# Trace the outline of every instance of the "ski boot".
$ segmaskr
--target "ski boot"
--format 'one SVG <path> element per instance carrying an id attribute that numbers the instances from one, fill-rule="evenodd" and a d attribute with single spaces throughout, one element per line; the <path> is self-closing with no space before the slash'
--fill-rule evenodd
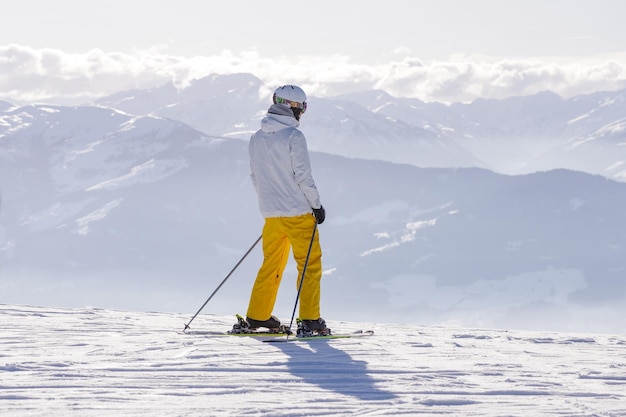
<path id="1" fill-rule="evenodd" d="M 250 329 L 249 325 L 243 316 L 242 316 L 238 314 L 236 315 L 237 321 L 237 323 L 233 325 L 233 328 L 227 333 L 231 334 L 242 334 L 253 333 L 253 329 Z"/>
<path id="2" fill-rule="evenodd" d="M 297 337 L 309 337 L 328 336 L 332 334 L 330 329 L 326 327 L 325 321 L 321 318 L 314 320 L 302 320 L 298 318 L 297 321 Z"/>
<path id="3" fill-rule="evenodd" d="M 253 334 L 257 333 L 262 334 L 291 334 L 291 331 L 284 325 L 280 324 L 279 320 L 273 316 L 269 319 L 263 322 L 261 322 L 248 318 L 247 319 L 237 313 L 237 323 L 233 325 L 233 328 L 227 333 L 232 334 Z M 261 327 L 268 329 L 264 331 L 258 330 Z"/>

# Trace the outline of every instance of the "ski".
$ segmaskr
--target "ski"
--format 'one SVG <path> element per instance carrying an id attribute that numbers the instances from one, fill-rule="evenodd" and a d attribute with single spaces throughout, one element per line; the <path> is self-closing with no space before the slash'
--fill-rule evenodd
<path id="1" fill-rule="evenodd" d="M 226 332 L 208 331 L 184 331 L 184 333 L 192 335 L 217 336 L 251 337 L 255 338 L 278 337 L 283 337 L 293 334 L 287 327 L 282 325 L 276 329 L 265 329 L 265 330 L 254 328 L 250 328 L 245 318 L 237 313 L 237 323 L 233 325 L 232 329 Z"/>
<path id="2" fill-rule="evenodd" d="M 297 319 L 297 330 L 295 335 L 287 326 L 283 325 L 276 329 L 250 328 L 248 323 L 243 316 L 236 314 L 237 323 L 233 325 L 232 329 L 226 332 L 206 331 L 187 331 L 186 334 L 193 335 L 216 336 L 247 337 L 263 339 L 262 342 L 281 342 L 304 341 L 353 338 L 370 336 L 374 334 L 374 330 L 359 330 L 352 333 L 348 333 L 334 334 L 329 328 L 321 331 L 312 331 L 303 324 L 302 320 Z"/>
<path id="3" fill-rule="evenodd" d="M 371 336 L 374 334 L 374 330 L 361 330 L 352 333 L 338 334 L 327 334 L 304 336 L 294 336 L 277 337 L 265 340 L 263 342 L 273 343 L 288 342 L 304 342 L 318 340 L 341 339 L 355 338 Z"/>
<path id="4" fill-rule="evenodd" d="M 262 338 L 272 338 L 285 337 L 289 336 L 289 334 L 280 332 L 278 333 L 264 332 L 253 332 L 249 333 L 230 333 L 222 334 L 226 336 L 237 337 L 241 337 Z"/>
<path id="5" fill-rule="evenodd" d="M 363 331 L 358 331 L 353 333 L 324 335 L 302 336 L 296 336 L 292 334 L 282 333 L 259 332 L 243 333 L 230 333 L 211 331 L 192 331 L 194 330 L 185 332 L 185 334 L 195 336 L 228 337 L 246 337 L 262 339 L 266 342 L 306 341 L 321 339 L 339 339 L 354 338 L 371 336 L 375 333 L 371 330 Z"/>
<path id="6" fill-rule="evenodd" d="M 260 338 L 285 337 L 289 335 L 288 333 L 280 332 L 266 332 L 258 331 L 260 332 L 237 333 L 233 333 L 218 331 L 197 331 L 191 330 L 184 332 L 184 334 L 194 336 L 226 337 L 241 337 Z"/>

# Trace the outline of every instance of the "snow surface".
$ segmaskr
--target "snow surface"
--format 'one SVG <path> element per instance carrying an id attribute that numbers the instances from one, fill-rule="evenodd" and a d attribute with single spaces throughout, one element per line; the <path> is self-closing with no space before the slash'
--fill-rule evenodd
<path id="1" fill-rule="evenodd" d="M 0 304 L 0 407 L 3 416 L 274 416 L 372 416 L 395 415 L 511 416 L 626 416 L 626 336 L 621 335 L 461 329 L 404 324 L 328 322 L 333 329 L 347 332 L 362 328 L 374 329 L 376 335 L 366 338 L 269 344 L 249 338 L 210 335 L 206 333 L 228 330 L 235 318 L 202 314 L 193 321 L 187 334 L 181 331 L 191 317 L 182 314 L 146 313 L 89 308 L 71 309 Z"/>

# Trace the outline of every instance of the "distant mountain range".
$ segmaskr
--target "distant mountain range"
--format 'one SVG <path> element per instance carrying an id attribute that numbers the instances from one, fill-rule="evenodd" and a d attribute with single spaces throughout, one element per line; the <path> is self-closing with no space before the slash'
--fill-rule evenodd
<path id="1" fill-rule="evenodd" d="M 624 136 L 624 92 L 595 94 L 566 101 L 548 93 L 531 97 L 449 106 L 395 98 L 376 91 L 324 99 L 311 97 L 309 110 L 301 122 L 312 152 L 313 170 L 328 216 L 320 230 L 324 255 L 323 313 L 335 319 L 433 323 L 454 322 L 462 325 L 623 331 L 626 293 L 625 268 L 626 186 L 623 182 Z M 247 139 L 267 109 L 271 91 L 252 75 L 212 76 L 179 90 L 171 86 L 120 93 L 85 106 L 67 107 L 40 104 L 20 107 L 0 101 L 0 302 L 80 306 L 87 305 L 193 313 L 260 234 L 262 222 L 248 175 Z M 259 246 L 205 311 L 221 314 L 243 312 L 261 258 Z M 295 295 L 295 266 L 289 265 L 276 313 L 290 315 Z"/>
<path id="2" fill-rule="evenodd" d="M 393 97 L 383 91 L 371 91 L 322 99 L 311 97 L 308 115 L 303 118 L 302 129 L 307 135 L 312 150 L 355 158 L 375 159 L 424 167 L 480 167 L 507 174 L 520 174 L 562 168 L 598 174 L 620 181 L 626 181 L 626 90 L 573 97 L 567 100 L 549 92 L 526 97 L 517 97 L 501 100 L 477 100 L 469 104 L 444 105 L 439 103 L 425 103 L 419 100 Z M 98 100 L 96 104 L 114 108 L 136 115 L 156 115 L 180 121 L 208 135 L 245 138 L 258 128 L 258 123 L 268 106 L 271 90 L 255 77 L 249 74 L 205 77 L 180 90 L 170 84 L 155 89 L 124 92 Z"/>

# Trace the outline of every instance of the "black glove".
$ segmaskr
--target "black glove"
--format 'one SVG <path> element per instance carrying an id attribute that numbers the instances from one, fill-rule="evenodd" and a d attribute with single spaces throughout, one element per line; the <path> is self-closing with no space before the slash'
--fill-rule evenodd
<path id="1" fill-rule="evenodd" d="M 313 213 L 316 218 L 317 222 L 317 224 L 321 224 L 324 222 L 325 218 L 325 210 L 322 205 L 321 207 L 317 209 L 313 208 Z"/>

